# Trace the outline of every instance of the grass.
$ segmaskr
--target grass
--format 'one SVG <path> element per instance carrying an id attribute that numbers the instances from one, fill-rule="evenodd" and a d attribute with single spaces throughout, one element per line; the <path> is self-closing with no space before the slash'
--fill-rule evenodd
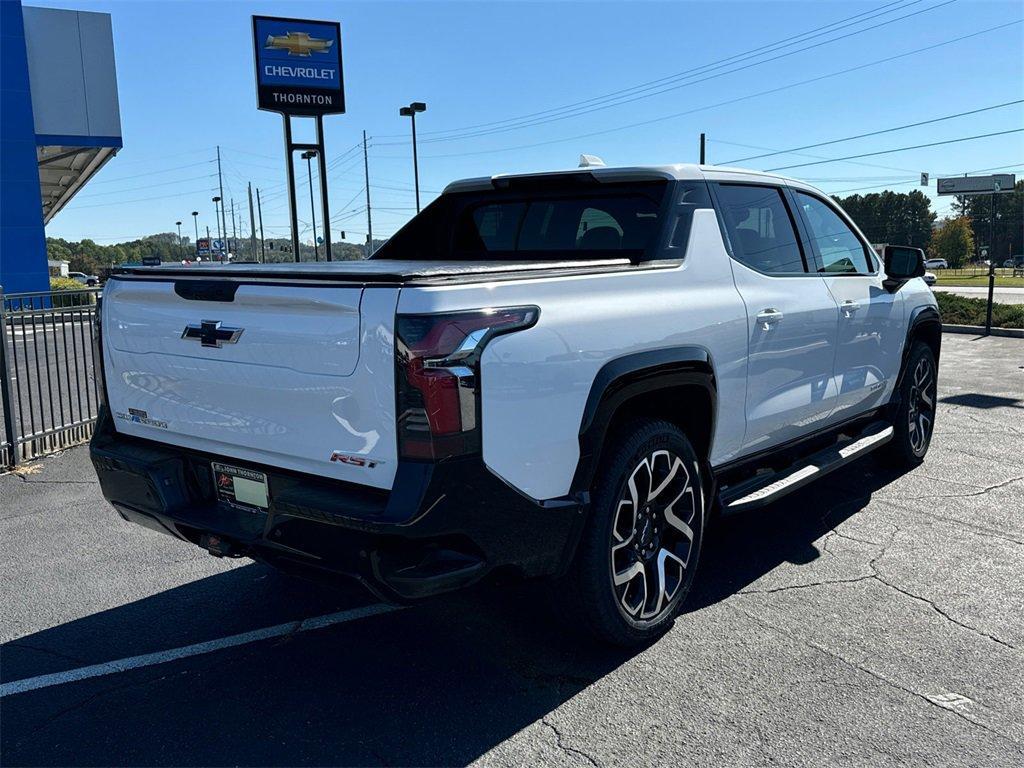
<path id="1" fill-rule="evenodd" d="M 983 287 L 988 287 L 988 271 L 980 268 L 968 268 L 959 270 L 949 269 L 945 270 L 941 269 L 929 270 L 936 275 L 937 285 L 956 287 L 970 287 L 974 286 Z M 1006 268 L 997 268 L 995 284 L 998 287 L 1024 287 L 1024 276 L 1012 277 L 1012 269 Z"/>
<path id="2" fill-rule="evenodd" d="M 937 300 L 943 323 L 958 325 L 985 326 L 987 301 L 983 299 L 965 297 L 937 291 L 934 295 Z M 1016 305 L 993 303 L 992 327 L 1009 328 L 1024 328 L 1024 305 Z"/>

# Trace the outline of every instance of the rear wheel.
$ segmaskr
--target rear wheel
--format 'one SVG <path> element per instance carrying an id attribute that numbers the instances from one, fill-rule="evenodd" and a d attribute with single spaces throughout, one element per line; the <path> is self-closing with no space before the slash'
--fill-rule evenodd
<path id="1" fill-rule="evenodd" d="M 888 453 L 890 458 L 904 465 L 914 466 L 923 461 L 929 447 L 934 428 L 937 402 L 937 365 L 931 348 L 923 342 L 915 342 L 910 353 L 899 393 L 899 403 L 894 420 L 894 435 L 888 446 Z"/>
<path id="2" fill-rule="evenodd" d="M 671 627 L 691 586 L 701 546 L 705 506 L 700 462 L 684 433 L 669 422 L 643 418 L 618 433 L 620 444 L 608 451 L 599 468 L 591 512 L 564 590 L 568 610 L 590 633 L 609 643 L 631 646 L 649 642 Z"/>

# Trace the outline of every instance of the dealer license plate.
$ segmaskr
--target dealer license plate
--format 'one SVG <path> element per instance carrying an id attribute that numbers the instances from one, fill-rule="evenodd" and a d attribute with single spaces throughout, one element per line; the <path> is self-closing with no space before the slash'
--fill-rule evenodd
<path id="1" fill-rule="evenodd" d="M 218 501 L 222 501 L 232 506 L 255 512 L 266 512 L 269 506 L 269 494 L 266 474 L 258 471 L 237 467 L 216 462 L 211 462 Z"/>

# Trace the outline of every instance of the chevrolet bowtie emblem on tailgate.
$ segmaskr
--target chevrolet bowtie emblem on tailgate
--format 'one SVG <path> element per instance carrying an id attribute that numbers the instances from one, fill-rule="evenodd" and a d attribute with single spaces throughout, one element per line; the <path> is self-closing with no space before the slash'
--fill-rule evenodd
<path id="1" fill-rule="evenodd" d="M 200 340 L 202 346 L 219 348 L 225 343 L 233 344 L 237 342 L 244 330 L 240 328 L 222 327 L 221 321 L 202 320 L 200 325 L 187 325 L 181 335 L 181 339 L 195 339 Z"/>
<path id="2" fill-rule="evenodd" d="M 306 32 L 289 32 L 284 35 L 271 35 L 267 37 L 265 48 L 273 50 L 287 50 L 290 55 L 309 57 L 313 52 L 320 53 L 327 53 L 334 41 L 312 37 Z"/>

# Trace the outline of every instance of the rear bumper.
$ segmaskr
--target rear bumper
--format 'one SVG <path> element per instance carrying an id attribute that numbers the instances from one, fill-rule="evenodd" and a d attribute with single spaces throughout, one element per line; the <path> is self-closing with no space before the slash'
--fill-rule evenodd
<path id="1" fill-rule="evenodd" d="M 510 566 L 528 577 L 558 573 L 572 557 L 583 516 L 583 504 L 568 499 L 537 503 L 520 495 L 488 471 L 478 457 L 436 463 L 400 462 L 391 493 L 179 448 L 118 434 L 104 406 L 90 448 L 90 454 L 104 495 L 124 519 L 209 549 L 213 554 L 251 557 L 285 569 L 324 577 L 341 576 L 357 578 L 386 600 L 409 601 L 469 585 L 495 569 Z M 268 514 L 246 512 L 216 501 L 210 461 L 221 461 L 266 472 L 272 497 Z"/>

